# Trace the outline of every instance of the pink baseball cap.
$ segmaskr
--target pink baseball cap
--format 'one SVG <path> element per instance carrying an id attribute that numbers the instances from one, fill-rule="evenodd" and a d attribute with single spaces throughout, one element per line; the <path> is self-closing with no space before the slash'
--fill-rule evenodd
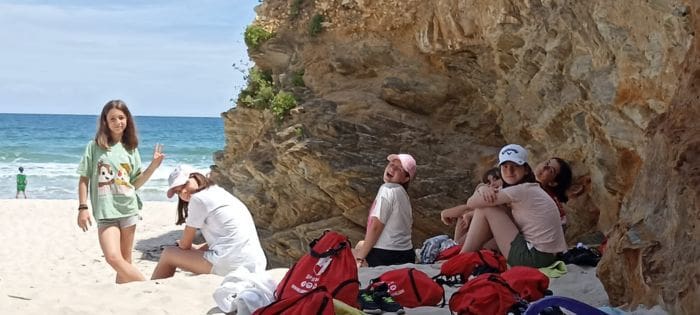
<path id="1" fill-rule="evenodd" d="M 387 161 L 392 161 L 398 159 L 401 163 L 402 167 L 409 175 L 410 180 L 414 180 L 416 173 L 416 161 L 411 155 L 407 154 L 392 154 L 387 157 Z"/>

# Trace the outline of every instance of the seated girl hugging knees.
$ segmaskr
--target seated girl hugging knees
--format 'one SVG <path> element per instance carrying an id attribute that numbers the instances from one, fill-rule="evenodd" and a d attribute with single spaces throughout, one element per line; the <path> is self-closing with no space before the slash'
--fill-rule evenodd
<path id="1" fill-rule="evenodd" d="M 473 213 L 473 209 L 469 209 L 465 203 L 454 207 L 446 209 L 441 211 L 441 219 L 444 224 L 449 225 L 455 222 L 454 241 L 458 244 L 463 244 Z M 496 190 L 500 189 L 502 186 L 502 181 L 499 168 L 495 167 L 488 170 L 483 174 L 481 183 L 489 186 Z"/>
<path id="2" fill-rule="evenodd" d="M 410 154 L 392 154 L 387 157 L 388 163 L 384 171 L 383 177 L 384 183 L 380 188 L 370 209 L 368 219 L 366 234 L 363 241 L 358 242 L 355 251 L 355 256 L 358 262 L 358 266 L 373 266 L 402 264 L 415 262 L 415 254 L 412 243 L 412 209 L 409 197 L 407 193 L 408 185 L 416 177 L 416 162 Z"/>
<path id="3" fill-rule="evenodd" d="M 499 191 L 482 184 L 468 200 L 466 206 L 475 210 L 463 245 L 462 252 L 478 251 L 490 240 L 494 239 L 497 247 L 511 266 L 523 265 L 539 268 L 548 266 L 556 261 L 556 254 L 567 249 L 557 207 L 554 201 L 536 180 L 535 175 L 527 162 L 527 151 L 519 145 L 511 144 L 502 148 L 499 154 L 499 165 L 504 186 Z M 507 213 L 510 206 L 511 216 Z"/>

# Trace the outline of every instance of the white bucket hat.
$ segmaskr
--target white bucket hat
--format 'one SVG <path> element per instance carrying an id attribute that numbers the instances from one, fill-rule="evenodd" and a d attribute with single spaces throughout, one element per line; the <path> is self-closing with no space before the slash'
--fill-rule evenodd
<path id="1" fill-rule="evenodd" d="M 185 164 L 181 164 L 174 169 L 169 176 L 168 180 L 169 188 L 168 186 L 167 197 L 172 198 L 174 194 L 173 189 L 185 184 L 189 178 L 190 175 L 195 171 L 193 167 L 189 165 Z"/>

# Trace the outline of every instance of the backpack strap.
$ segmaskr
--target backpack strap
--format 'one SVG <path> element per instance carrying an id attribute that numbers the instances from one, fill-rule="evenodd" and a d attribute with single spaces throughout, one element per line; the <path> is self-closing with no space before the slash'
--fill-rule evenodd
<path id="1" fill-rule="evenodd" d="M 313 257 L 317 258 L 321 258 L 333 256 L 337 255 L 340 251 L 347 247 L 348 247 L 348 243 L 344 241 L 334 248 L 329 249 L 326 251 L 322 253 L 318 253 L 312 249 L 316 243 L 316 240 L 310 244 L 310 255 Z"/>
<path id="2" fill-rule="evenodd" d="M 482 253 L 481 250 L 476 251 L 480 259 L 484 264 L 490 268 L 494 269 L 498 269 L 496 267 L 492 266 L 487 262 Z"/>
<path id="3" fill-rule="evenodd" d="M 495 274 L 489 274 L 488 280 L 499 284 L 503 286 L 509 290 L 514 296 L 516 302 L 511 306 L 511 310 L 518 310 L 523 307 L 526 309 L 528 305 L 527 301 L 524 300 L 516 290 L 511 287 L 508 283 L 499 276 Z M 524 309 L 519 313 L 515 313 L 518 314 L 524 312 Z"/>
<path id="4" fill-rule="evenodd" d="M 416 285 L 414 276 L 413 274 L 415 270 L 415 268 L 410 268 L 408 272 L 409 277 L 412 288 L 415 293 L 417 300 L 418 301 L 422 303 L 423 301 L 421 297 L 418 289 Z M 443 301 L 444 299 L 444 293 L 443 295 Z"/>
<path id="5" fill-rule="evenodd" d="M 319 238 L 315 239 L 309 244 L 310 250 L 309 254 L 315 258 L 321 258 L 325 257 L 334 256 L 338 254 L 342 250 L 350 245 L 347 238 L 343 241 L 339 243 L 339 245 L 326 251 L 322 253 L 319 253 L 313 250 L 314 246 L 318 243 L 321 238 L 327 234 L 331 230 L 325 230 Z"/>
<path id="6" fill-rule="evenodd" d="M 277 287 L 277 288 L 274 293 L 274 295 L 275 299 L 279 299 L 282 295 L 287 287 L 287 285 L 292 276 L 289 275 L 292 275 L 294 270 L 297 265 L 298 262 L 295 262 L 293 266 L 288 270 L 283 279 L 284 281 L 282 285 Z M 277 289 L 281 289 L 278 292 Z"/>
<path id="7" fill-rule="evenodd" d="M 350 279 L 342 282 L 337 286 L 333 292 L 331 292 L 331 296 L 332 296 L 335 298 L 338 293 L 346 286 L 352 284 L 357 283 L 359 287 L 360 282 L 356 279 Z"/>
<path id="8" fill-rule="evenodd" d="M 464 282 L 461 275 L 457 275 L 449 277 L 442 274 L 438 274 L 438 275 L 431 278 L 434 281 L 441 286 L 447 285 L 448 286 L 453 287 L 464 284 Z M 447 306 L 446 291 L 443 287 L 443 297 L 441 305 L 439 307 L 443 308 L 446 304 Z"/>
<path id="9" fill-rule="evenodd" d="M 451 287 L 460 286 L 464 284 L 465 282 L 461 274 L 459 274 L 452 276 L 447 276 L 443 274 L 439 274 L 431 278 L 435 281 L 435 282 L 441 285 L 446 285 Z"/>

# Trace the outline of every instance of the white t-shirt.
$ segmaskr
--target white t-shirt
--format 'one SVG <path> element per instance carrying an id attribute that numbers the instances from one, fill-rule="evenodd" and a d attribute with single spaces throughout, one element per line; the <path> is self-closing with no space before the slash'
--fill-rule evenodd
<path id="1" fill-rule="evenodd" d="M 188 216 L 185 222 L 187 226 L 200 229 L 208 245 L 209 250 L 204 254 L 204 258 L 213 264 L 212 273 L 224 276 L 229 272 L 241 266 L 248 268 L 252 273 L 265 271 L 267 262 L 259 240 L 257 232 L 251 215 L 247 207 L 237 198 L 218 186 L 214 185 L 191 196 L 188 207 Z"/>
<path id="2" fill-rule="evenodd" d="M 385 183 L 380 187 L 369 213 L 370 217 L 376 217 L 385 225 L 374 247 L 376 248 L 390 250 L 406 250 L 413 249 L 412 242 L 412 209 L 409 197 L 403 186 L 395 183 Z M 370 221 L 368 221 L 368 229 Z"/>
<path id="3" fill-rule="evenodd" d="M 551 253 L 563 252 L 568 248 L 565 240 L 557 205 L 552 198 L 542 189 L 538 183 L 524 183 L 502 189 L 502 191 L 508 195 L 512 201 L 511 205 L 512 213 L 515 223 L 525 238 L 533 247 L 542 252 Z"/>

